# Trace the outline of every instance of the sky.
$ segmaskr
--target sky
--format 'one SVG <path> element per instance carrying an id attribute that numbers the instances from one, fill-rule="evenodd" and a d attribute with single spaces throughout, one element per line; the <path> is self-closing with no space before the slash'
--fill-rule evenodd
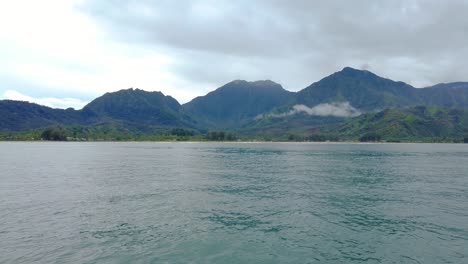
<path id="1" fill-rule="evenodd" d="M 468 0 L 391 0 L 316 1 L 302 0 L 141 0 L 137 1 L 113 0 L 100 1 L 84 0 L 0 0 L 0 99 L 24 100 L 58 108 L 80 108 L 93 99 L 105 93 L 134 87 L 149 91 L 160 91 L 175 98 L 182 104 L 207 93 L 233 80 L 240 79 L 252 81 L 269 79 L 279 83 L 287 90 L 297 91 L 346 66 L 372 71 L 381 76 L 408 83 L 416 87 L 423 87 L 443 82 L 468 81 Z"/>

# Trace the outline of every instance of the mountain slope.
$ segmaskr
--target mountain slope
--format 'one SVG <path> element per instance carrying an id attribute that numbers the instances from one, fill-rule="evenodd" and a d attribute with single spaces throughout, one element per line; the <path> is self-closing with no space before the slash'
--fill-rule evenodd
<path id="1" fill-rule="evenodd" d="M 306 135 L 315 131 L 322 126 L 343 122 L 347 120 L 347 118 L 331 116 L 313 116 L 303 113 L 298 113 L 298 114 L 281 117 L 271 116 L 266 116 L 260 119 L 257 119 L 248 123 L 237 130 L 238 134 L 250 136 L 264 136 L 276 138 L 284 138 L 289 134 L 297 134 Z"/>
<path id="2" fill-rule="evenodd" d="M 349 120 L 341 124 L 325 127 L 324 131 L 341 135 L 345 138 L 358 138 L 368 134 L 375 134 L 385 140 L 412 140 L 436 138 L 462 138 L 468 134 L 468 110 L 464 109 L 460 109 L 418 106 L 406 109 L 389 109 L 376 113 L 368 113 Z"/>
<path id="3" fill-rule="evenodd" d="M 427 88 L 417 89 L 417 96 L 420 98 L 421 102 L 428 106 L 438 106 L 447 107 L 464 108 L 468 108 L 468 82 L 456 82 L 452 83 L 444 83 L 435 85 Z"/>
<path id="4" fill-rule="evenodd" d="M 234 128 L 252 120 L 255 116 L 269 111 L 275 108 L 289 103 L 293 101 L 294 93 L 287 91 L 280 85 L 271 81 L 263 81 L 249 82 L 241 80 L 237 80 L 229 83 L 204 96 L 198 97 L 183 106 L 186 111 L 191 113 L 196 117 L 208 128 Z"/>

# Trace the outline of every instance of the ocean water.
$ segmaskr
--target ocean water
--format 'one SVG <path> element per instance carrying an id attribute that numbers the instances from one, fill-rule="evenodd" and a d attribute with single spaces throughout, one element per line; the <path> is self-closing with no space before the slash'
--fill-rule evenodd
<path id="1" fill-rule="evenodd" d="M 0 263 L 438 263 L 468 263 L 468 145 L 440 144 L 351 144 L 239 143 L 0 143 Z"/>

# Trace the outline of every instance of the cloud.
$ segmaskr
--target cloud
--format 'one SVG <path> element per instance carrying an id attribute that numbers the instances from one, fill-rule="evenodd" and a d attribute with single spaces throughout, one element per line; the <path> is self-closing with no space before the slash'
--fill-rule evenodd
<path id="1" fill-rule="evenodd" d="M 337 102 L 333 103 L 325 103 L 317 105 L 311 108 L 301 104 L 299 105 L 294 105 L 291 110 L 287 112 L 278 114 L 262 114 L 256 117 L 256 119 L 267 117 L 273 117 L 280 118 L 284 117 L 298 114 L 302 113 L 313 116 L 324 116 L 345 117 L 345 118 L 358 116 L 362 114 L 359 110 L 355 108 L 348 102 Z"/>
<path id="2" fill-rule="evenodd" d="M 125 41 L 115 41 L 104 28 L 96 24 L 95 19 L 76 9 L 84 0 L 47 0 L 39 2 L 23 0 L 8 2 L 0 2 L 0 72 L 1 81 L 8 79 L 8 84 L 0 83 L 0 94 L 5 93 L 7 89 L 19 91 L 26 94 L 32 94 L 36 97 L 56 97 L 60 95 L 88 100 L 109 92 L 135 87 L 150 91 L 160 91 L 173 96 L 182 102 L 186 102 L 196 96 L 205 88 L 215 88 L 199 82 L 188 82 L 170 70 L 171 65 L 175 63 L 171 56 L 152 46 L 130 44 Z"/>
<path id="3" fill-rule="evenodd" d="M 245 0 L 233 1 L 221 0 L 217 1 L 203 0 L 159 1 L 144 0 L 138 1 L 86 1 L 81 9 L 92 17 L 118 40 L 165 50 L 175 61 L 171 71 L 190 81 L 199 82 L 201 76 L 210 82 L 220 83 L 235 79 L 263 79 L 272 78 L 291 90 L 298 90 L 323 77 L 346 66 L 368 69 L 391 79 L 406 81 L 416 86 L 423 86 L 441 82 L 464 80 L 468 67 L 464 58 L 468 56 L 468 21 L 465 16 L 468 11 L 468 0 L 443 1 L 433 0 L 358 1 L 260 0 L 253 2 Z"/>
<path id="4" fill-rule="evenodd" d="M 83 108 L 86 104 L 86 102 L 80 100 L 75 98 L 36 98 L 28 96 L 13 90 L 6 90 L 3 95 L 4 99 L 21 101 L 25 101 L 54 108 L 66 108 L 71 107 L 77 109 Z"/>
<path id="5" fill-rule="evenodd" d="M 328 103 L 320 104 L 314 107 L 310 108 L 304 105 L 294 105 L 292 110 L 292 114 L 301 113 L 305 113 L 309 115 L 325 116 L 346 117 L 353 117 L 358 116 L 362 113 L 359 110 L 351 106 L 350 102 L 342 102 L 338 103 Z"/>

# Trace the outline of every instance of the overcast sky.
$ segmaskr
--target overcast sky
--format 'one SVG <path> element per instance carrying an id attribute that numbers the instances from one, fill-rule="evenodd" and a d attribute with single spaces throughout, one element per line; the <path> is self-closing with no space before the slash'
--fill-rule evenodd
<path id="1" fill-rule="evenodd" d="M 198 1 L 180 0 L 99 1 L 75 0 L 0 0 L 0 99 L 25 100 L 60 108 L 73 107 L 78 108 L 103 93 L 132 87 L 152 91 L 161 91 L 184 103 L 196 96 L 202 95 L 234 79 L 256 80 L 270 79 L 283 85 L 286 90 L 297 91 L 346 66 L 370 70 L 379 75 L 421 87 L 443 82 L 468 81 L 468 0 L 432 1 L 405 0 L 332 1 L 288 0 L 203 0 Z"/>

